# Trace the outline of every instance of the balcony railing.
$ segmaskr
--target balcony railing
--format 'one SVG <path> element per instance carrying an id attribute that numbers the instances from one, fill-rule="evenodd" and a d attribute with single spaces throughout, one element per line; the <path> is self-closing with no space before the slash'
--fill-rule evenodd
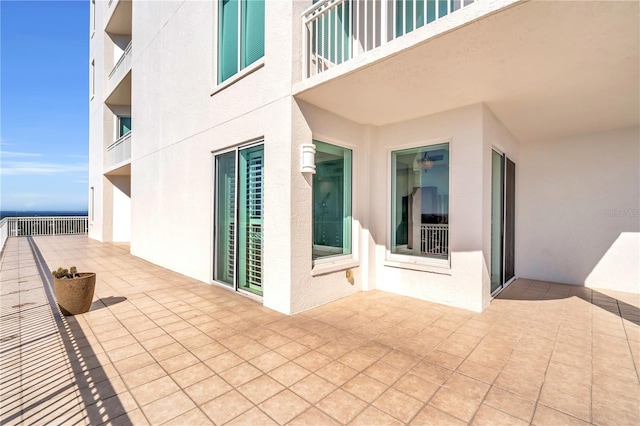
<path id="1" fill-rule="evenodd" d="M 88 216 L 55 216 L 53 217 L 7 217 L 0 221 L 0 248 L 3 248 L 7 238 L 12 237 L 43 235 L 80 235 L 88 233 Z"/>
<path id="2" fill-rule="evenodd" d="M 131 67 L 132 49 L 132 41 L 130 41 L 117 62 L 114 66 L 112 70 L 109 75 L 109 81 L 119 82 L 126 74 Z"/>
<path id="3" fill-rule="evenodd" d="M 107 169 L 131 159 L 131 131 L 130 131 L 124 135 L 117 140 L 107 148 Z"/>
<path id="4" fill-rule="evenodd" d="M 303 13 L 303 63 L 305 68 L 303 74 L 306 79 L 376 48 L 417 29 L 427 25 L 474 2 L 476 0 L 321 0 Z"/>
<path id="5" fill-rule="evenodd" d="M 448 224 L 422 224 L 420 231 L 420 248 L 421 254 L 441 255 L 445 256 L 448 255 L 449 239 L 448 228 Z"/>

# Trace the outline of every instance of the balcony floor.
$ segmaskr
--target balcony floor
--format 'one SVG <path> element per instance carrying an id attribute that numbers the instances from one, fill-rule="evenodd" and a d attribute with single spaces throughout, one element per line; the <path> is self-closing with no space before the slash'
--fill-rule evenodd
<path id="1" fill-rule="evenodd" d="M 294 316 L 281 315 L 237 294 L 179 275 L 129 255 L 127 244 L 98 243 L 83 236 L 10 238 L 1 259 L 0 280 L 2 331 L 0 342 L 1 403 L 0 424 L 220 424 L 549 424 L 640 424 L 640 296 L 522 279 L 513 283 L 482 315 L 379 291 L 363 292 Z M 97 271 L 96 295 L 90 313 L 74 317 L 60 317 L 50 292 L 49 270 L 74 263 L 80 271 Z"/>

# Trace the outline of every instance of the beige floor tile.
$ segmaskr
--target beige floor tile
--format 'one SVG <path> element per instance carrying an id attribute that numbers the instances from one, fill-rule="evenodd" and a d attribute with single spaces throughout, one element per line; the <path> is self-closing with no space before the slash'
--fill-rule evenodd
<path id="1" fill-rule="evenodd" d="M 196 364 L 200 362 L 197 357 L 187 352 L 166 359 L 159 362 L 160 365 L 170 374 Z"/>
<path id="2" fill-rule="evenodd" d="M 385 355 L 393 349 L 389 347 L 372 341 L 368 341 L 355 349 L 362 352 L 374 358 L 379 359 Z"/>
<path id="3" fill-rule="evenodd" d="M 427 405 L 413 419 L 410 424 L 413 426 L 465 426 L 467 423 L 444 412 L 432 406 Z"/>
<path id="4" fill-rule="evenodd" d="M 498 410 L 488 405 L 482 404 L 476 413 L 474 418 L 471 424 L 480 426 L 484 425 L 491 426 L 527 426 L 529 423 Z"/>
<path id="5" fill-rule="evenodd" d="M 165 376 L 132 389 L 130 391 L 140 406 L 146 405 L 154 401 L 179 391 L 179 387 L 170 377 Z"/>
<path id="6" fill-rule="evenodd" d="M 472 361 L 466 360 L 457 368 L 456 372 L 489 384 L 492 384 L 498 375 L 499 374 L 499 370 L 476 363 Z"/>
<path id="7" fill-rule="evenodd" d="M 122 378 L 129 388 L 131 389 L 160 378 L 168 374 L 157 364 L 152 364 L 141 368 L 122 375 Z"/>
<path id="8" fill-rule="evenodd" d="M 231 386 L 218 376 L 213 376 L 198 382 L 186 388 L 185 391 L 196 404 L 201 405 L 222 395 L 233 389 Z"/>
<path id="9" fill-rule="evenodd" d="M 343 364 L 337 361 L 335 361 L 330 363 L 316 371 L 317 375 L 327 380 L 337 386 L 341 386 L 356 375 L 358 374 L 358 371 Z"/>
<path id="10" fill-rule="evenodd" d="M 274 349 L 276 352 L 290 360 L 292 360 L 306 353 L 311 349 L 294 341 L 285 344 Z"/>
<path id="11" fill-rule="evenodd" d="M 388 385 L 382 383 L 364 374 L 360 374 L 355 377 L 343 385 L 342 388 L 350 393 L 367 402 L 371 403 L 388 388 Z"/>
<path id="12" fill-rule="evenodd" d="M 182 391 L 178 391 L 165 397 L 164 397 L 142 407 L 143 412 L 151 424 L 158 424 L 166 422 L 195 408 L 195 405 L 191 399 Z"/>
<path id="13" fill-rule="evenodd" d="M 218 374 L 231 385 L 234 387 L 237 387 L 242 385 L 261 375 L 262 372 L 247 362 L 237 365 Z"/>
<path id="14" fill-rule="evenodd" d="M 332 359 L 320 353 L 314 351 L 310 351 L 293 360 L 295 363 L 300 365 L 306 369 L 313 372 L 323 367 L 332 362 Z"/>
<path id="15" fill-rule="evenodd" d="M 368 367 L 375 362 L 377 359 L 357 350 L 353 350 L 337 359 L 338 361 L 356 370 L 360 371 Z M 331 358 L 325 357 L 326 360 Z"/>
<path id="16" fill-rule="evenodd" d="M 401 377 L 404 373 L 404 371 L 393 366 L 381 360 L 364 370 L 364 374 L 365 374 L 379 381 L 388 385 L 392 384 Z"/>
<path id="17" fill-rule="evenodd" d="M 191 410 L 174 418 L 163 424 L 164 425 L 172 425 L 176 426 L 193 425 L 203 426 L 214 425 L 214 424 L 199 408 L 195 408 Z M 138 423 L 133 422 L 134 425 Z"/>
<path id="18" fill-rule="evenodd" d="M 327 426 L 337 426 L 341 425 L 337 421 L 330 417 L 326 414 L 315 407 L 311 407 L 288 423 L 288 426 L 320 426 L 318 425 Z"/>
<path id="19" fill-rule="evenodd" d="M 270 398 L 285 388 L 278 382 L 266 375 L 262 375 L 238 387 L 237 390 L 256 405 Z"/>
<path id="20" fill-rule="evenodd" d="M 149 351 L 154 358 L 158 361 L 162 361 L 167 359 L 187 352 L 187 349 L 178 342 L 175 342 L 168 345 L 156 348 Z"/>
<path id="21" fill-rule="evenodd" d="M 151 355 L 145 352 L 113 363 L 114 366 L 120 374 L 125 374 L 156 363 L 156 362 Z"/>
<path id="22" fill-rule="evenodd" d="M 296 364 L 292 362 L 289 362 L 267 373 L 268 375 L 284 385 L 284 386 L 288 387 L 292 385 L 312 373 L 311 372 Z"/>
<path id="23" fill-rule="evenodd" d="M 233 351 L 235 354 L 246 360 L 250 360 L 256 357 L 269 351 L 269 348 L 257 342 L 253 341 L 251 342 L 236 348 Z"/>
<path id="24" fill-rule="evenodd" d="M 237 417 L 252 408 L 253 404 L 234 389 L 200 406 L 203 412 L 217 425 L 223 424 Z"/>
<path id="25" fill-rule="evenodd" d="M 214 372 L 219 373 L 239 364 L 243 362 L 242 358 L 239 357 L 232 352 L 228 351 L 209 359 L 203 362 Z"/>
<path id="26" fill-rule="evenodd" d="M 445 387 L 456 393 L 461 394 L 470 399 L 481 400 L 485 397 L 490 387 L 488 384 L 454 372 L 444 384 L 443 387 Z"/>
<path id="27" fill-rule="evenodd" d="M 424 403 L 430 399 L 440 387 L 440 386 L 409 373 L 404 376 L 393 385 L 393 388 L 406 394 Z"/>
<path id="28" fill-rule="evenodd" d="M 399 426 L 403 424 L 403 423 L 394 418 L 390 416 L 384 412 L 372 406 L 369 406 L 352 421 L 348 424 L 351 426 L 363 426 L 380 425 Z"/>
<path id="29" fill-rule="evenodd" d="M 569 415 L 545 406 L 541 404 L 537 404 L 534 416 L 532 422 L 533 425 L 539 426 L 554 425 L 579 426 L 588 425 L 589 423 Z"/>
<path id="30" fill-rule="evenodd" d="M 451 415 L 467 422 L 470 421 L 481 403 L 481 400 L 476 399 L 472 399 L 463 394 L 456 392 L 442 386 L 436 393 L 429 402 L 429 404 Z"/>
<path id="31" fill-rule="evenodd" d="M 539 402 L 540 403 L 557 410 L 571 415 L 587 422 L 591 422 L 591 404 L 590 395 L 587 399 L 581 398 L 577 398 L 565 392 L 560 388 L 556 387 L 552 388 L 545 383 L 540 393 Z"/>
<path id="32" fill-rule="evenodd" d="M 441 385 L 453 374 L 453 371 L 436 365 L 428 362 L 422 361 L 409 371 L 411 373 L 436 384 Z"/>
<path id="33" fill-rule="evenodd" d="M 274 351 L 268 351 L 254 358 L 249 361 L 252 365 L 264 372 L 268 372 L 288 362 L 287 358 L 286 358 Z"/>
<path id="34" fill-rule="evenodd" d="M 277 425 L 277 423 L 258 408 L 255 407 L 237 417 L 225 425 L 234 426 L 243 426 L 247 425 L 258 426 L 266 426 Z"/>
<path id="35" fill-rule="evenodd" d="M 517 372 L 501 372 L 498 376 L 493 385 L 516 394 L 526 399 L 533 400 L 537 400 L 540 392 L 541 383 L 527 381 L 517 374 Z"/>
<path id="36" fill-rule="evenodd" d="M 492 387 L 489 391 L 483 403 L 527 422 L 531 421 L 536 405 L 534 401 L 526 399 L 497 387 Z"/>
<path id="37" fill-rule="evenodd" d="M 198 363 L 184 369 L 171 374 L 171 378 L 182 388 L 187 388 L 193 384 L 205 379 L 214 375 L 215 373 L 203 363 Z"/>
<path id="38" fill-rule="evenodd" d="M 296 383 L 290 387 L 290 390 L 303 398 L 313 404 L 317 403 L 320 400 L 336 389 L 336 386 L 335 386 L 326 380 L 314 374 L 311 374 Z"/>
<path id="39" fill-rule="evenodd" d="M 272 418 L 279 424 L 285 424 L 306 410 L 310 405 L 300 397 L 294 393 L 288 390 L 283 391 L 260 404 L 259 403 L 259 408 Z"/>
<path id="40" fill-rule="evenodd" d="M 316 404 L 317 407 L 336 420 L 343 424 L 347 424 L 366 408 L 367 404 L 363 401 L 348 393 L 341 389 L 337 389 L 326 397 Z"/>
<path id="41" fill-rule="evenodd" d="M 424 403 L 406 394 L 391 388 L 382 394 L 379 398 L 374 401 L 372 405 L 404 423 L 408 423 L 423 406 Z"/>

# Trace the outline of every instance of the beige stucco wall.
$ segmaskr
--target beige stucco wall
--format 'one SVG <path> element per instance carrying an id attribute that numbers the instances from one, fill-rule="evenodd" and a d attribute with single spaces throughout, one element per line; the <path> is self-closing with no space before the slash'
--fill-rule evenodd
<path id="1" fill-rule="evenodd" d="M 517 273 L 522 277 L 638 293 L 640 289 L 640 218 L 637 213 L 640 203 L 640 137 L 638 128 L 626 128 L 553 140 L 536 141 L 521 145 L 517 172 L 516 249 Z"/>

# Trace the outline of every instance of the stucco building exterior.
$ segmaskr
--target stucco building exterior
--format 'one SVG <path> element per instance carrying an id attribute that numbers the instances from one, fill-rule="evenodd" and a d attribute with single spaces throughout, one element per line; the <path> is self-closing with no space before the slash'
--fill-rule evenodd
<path id="1" fill-rule="evenodd" d="M 401 0 L 265 1 L 253 0 L 181 1 L 91 0 L 89 237 L 102 241 L 128 241 L 133 255 L 194 278 L 257 298 L 267 307 L 290 315 L 360 291 L 378 289 L 481 312 L 496 293 L 518 277 L 640 293 L 640 259 L 639 4 L 635 2 L 558 2 L 502 0 Z"/>

